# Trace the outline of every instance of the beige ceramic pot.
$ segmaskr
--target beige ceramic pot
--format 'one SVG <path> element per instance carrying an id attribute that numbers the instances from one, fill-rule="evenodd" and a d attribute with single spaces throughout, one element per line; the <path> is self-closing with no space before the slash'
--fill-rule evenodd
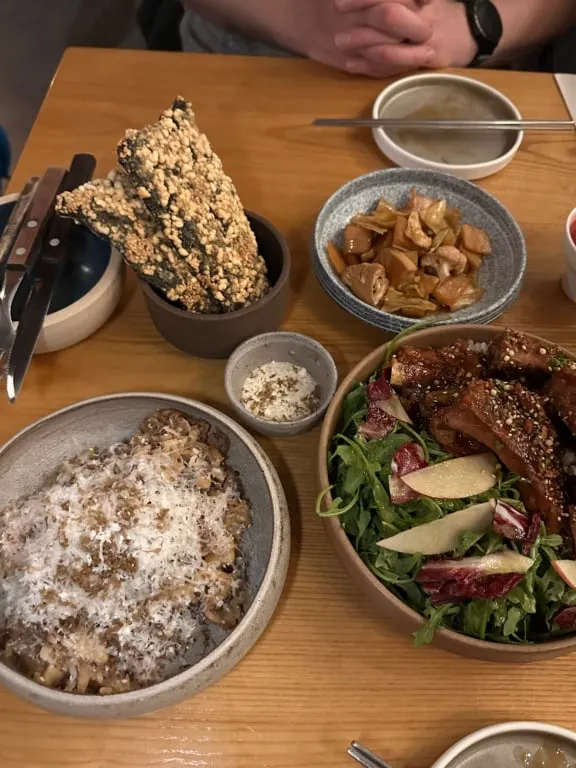
<path id="1" fill-rule="evenodd" d="M 123 291 L 125 268 L 121 257 L 117 250 L 84 229 L 76 239 L 69 262 L 55 289 L 51 311 L 46 317 L 34 353 L 41 354 L 57 351 L 79 343 L 98 331 L 109 319 L 118 305 Z M 17 194 L 0 197 L 0 233 L 12 207 L 18 198 Z"/>

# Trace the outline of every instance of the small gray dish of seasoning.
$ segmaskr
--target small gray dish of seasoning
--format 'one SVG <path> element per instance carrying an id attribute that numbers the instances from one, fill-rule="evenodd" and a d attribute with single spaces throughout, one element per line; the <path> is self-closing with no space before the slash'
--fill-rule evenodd
<path id="1" fill-rule="evenodd" d="M 247 426 L 263 434 L 273 436 L 287 436 L 299 434 L 310 429 L 321 419 L 333 397 L 338 383 L 337 369 L 329 352 L 315 340 L 299 334 L 284 332 L 276 332 L 257 336 L 241 345 L 230 358 L 226 367 L 225 380 L 226 391 L 236 413 Z"/>

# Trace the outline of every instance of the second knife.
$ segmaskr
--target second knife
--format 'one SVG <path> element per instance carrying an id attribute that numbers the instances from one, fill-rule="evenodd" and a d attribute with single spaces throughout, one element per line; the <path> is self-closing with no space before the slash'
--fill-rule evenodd
<path id="1" fill-rule="evenodd" d="M 31 295 L 24 308 L 21 315 L 16 336 L 7 365 L 6 386 L 9 399 L 13 403 L 20 391 L 53 296 L 55 285 L 62 272 L 69 254 L 73 235 L 78 226 L 71 220 L 55 215 L 49 227 L 33 274 L 34 282 Z M 74 157 L 62 186 L 62 191 L 73 190 L 91 178 L 96 165 L 95 159 L 92 155 L 80 154 Z"/>

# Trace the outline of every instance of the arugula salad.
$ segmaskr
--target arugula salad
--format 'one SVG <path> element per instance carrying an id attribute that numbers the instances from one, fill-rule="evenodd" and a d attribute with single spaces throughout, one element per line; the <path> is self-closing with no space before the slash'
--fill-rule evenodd
<path id="1" fill-rule="evenodd" d="M 563 559 L 570 550 L 563 534 L 549 532 L 546 515 L 527 508 L 523 491 L 527 479 L 505 467 L 501 454 L 514 457 L 512 417 L 507 417 L 504 432 L 494 427 L 493 444 L 486 439 L 483 450 L 455 455 L 437 441 L 425 421 L 410 418 L 394 385 L 394 370 L 389 359 L 368 381 L 356 385 L 344 399 L 338 431 L 332 439 L 328 459 L 330 485 L 318 498 L 317 513 L 325 517 L 337 517 L 361 560 L 390 591 L 428 621 L 413 637 L 416 647 L 431 642 L 437 629 L 446 628 L 478 639 L 502 643 L 533 643 L 551 639 L 576 627 L 576 592 L 570 578 L 576 571 L 576 561 Z M 523 393 L 492 378 L 489 401 L 498 402 L 501 384 L 504 399 L 511 393 L 521 401 Z M 471 375 L 466 375 L 457 393 L 459 409 L 470 386 Z M 430 387 L 417 393 L 420 401 L 429 393 Z M 447 370 L 452 386 L 455 380 L 453 371 Z M 517 454 L 528 460 L 518 447 Z M 480 362 L 486 366 L 484 353 Z"/>

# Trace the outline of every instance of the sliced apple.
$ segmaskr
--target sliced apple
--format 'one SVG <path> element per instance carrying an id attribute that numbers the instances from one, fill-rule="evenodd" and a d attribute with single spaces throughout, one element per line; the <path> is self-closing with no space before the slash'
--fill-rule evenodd
<path id="1" fill-rule="evenodd" d="M 480 557 L 470 557 L 459 560 L 444 560 L 440 559 L 427 562 L 418 573 L 416 580 L 421 583 L 455 581 L 476 577 L 515 573 L 516 574 L 524 574 L 533 566 L 534 560 L 509 550 L 503 551 Z"/>
<path id="2" fill-rule="evenodd" d="M 465 498 L 486 492 L 492 488 L 497 483 L 496 470 L 498 461 L 492 453 L 487 453 L 454 459 L 439 463 L 403 476 L 402 480 L 413 490 L 424 496 L 441 499 L 454 499 Z"/>
<path id="3" fill-rule="evenodd" d="M 396 392 L 392 388 L 384 373 L 375 381 L 370 383 L 368 387 L 368 396 L 369 402 L 397 420 L 406 423 L 412 423 Z"/>
<path id="4" fill-rule="evenodd" d="M 407 413 L 398 396 L 394 393 L 389 399 L 376 401 L 377 406 L 398 421 L 410 424 L 413 422 Z"/>
<path id="5" fill-rule="evenodd" d="M 493 520 L 495 505 L 494 501 L 488 501 L 450 514 L 439 520 L 420 525 L 378 542 L 378 546 L 390 550 L 407 554 L 438 555 L 454 551 L 460 545 L 462 534 L 468 531 L 481 533 L 489 529 Z"/>
<path id="6" fill-rule="evenodd" d="M 576 561 L 572 560 L 557 560 L 552 562 L 553 567 L 554 569 L 567 585 L 573 589 L 576 589 Z"/>

